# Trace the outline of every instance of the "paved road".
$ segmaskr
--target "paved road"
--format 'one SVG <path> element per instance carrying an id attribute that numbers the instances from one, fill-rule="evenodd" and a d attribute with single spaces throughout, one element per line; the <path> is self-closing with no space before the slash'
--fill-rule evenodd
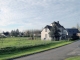
<path id="1" fill-rule="evenodd" d="M 76 55 L 80 55 L 80 41 L 77 41 L 73 43 L 59 48 L 54 49 L 40 53 L 32 55 L 19 58 L 13 60 L 63 60 L 67 57 Z"/>

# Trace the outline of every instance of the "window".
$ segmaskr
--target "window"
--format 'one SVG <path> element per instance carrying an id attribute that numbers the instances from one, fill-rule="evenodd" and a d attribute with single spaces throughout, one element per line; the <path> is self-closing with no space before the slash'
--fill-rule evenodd
<path id="1" fill-rule="evenodd" d="M 45 34 L 45 38 L 47 38 L 47 34 Z"/>
<path id="2" fill-rule="evenodd" d="M 45 28 L 45 32 L 47 32 L 47 28 Z"/>

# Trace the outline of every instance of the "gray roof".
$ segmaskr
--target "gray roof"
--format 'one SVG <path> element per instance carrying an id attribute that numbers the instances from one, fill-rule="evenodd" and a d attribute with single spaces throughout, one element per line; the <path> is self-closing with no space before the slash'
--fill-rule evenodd
<path id="1" fill-rule="evenodd" d="M 55 22 L 55 21 L 51 24 L 55 24 L 59 27 L 61 27 L 65 29 L 62 25 L 61 26 L 59 22 Z"/>
<path id="2" fill-rule="evenodd" d="M 52 28 L 52 26 L 46 25 L 45 28 L 48 28 L 50 31 Z"/>
<path id="3" fill-rule="evenodd" d="M 55 22 L 55 21 L 51 24 L 55 24 L 59 27 L 61 27 L 65 29 L 62 25 L 59 24 L 59 22 Z M 48 28 L 50 31 L 52 28 L 52 26 L 48 25 L 46 25 L 45 28 Z"/>
<path id="4" fill-rule="evenodd" d="M 79 30 L 75 28 L 68 28 L 66 29 L 69 34 L 74 34 L 79 33 Z"/>

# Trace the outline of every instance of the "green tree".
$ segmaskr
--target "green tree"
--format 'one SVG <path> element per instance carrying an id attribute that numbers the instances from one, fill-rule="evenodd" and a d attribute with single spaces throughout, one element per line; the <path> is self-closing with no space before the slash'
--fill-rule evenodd
<path id="1" fill-rule="evenodd" d="M 11 31 L 11 36 L 13 36 L 17 37 L 21 34 L 20 33 L 18 29 L 14 30 Z"/>
<path id="2" fill-rule="evenodd" d="M 11 36 L 15 36 L 15 30 L 12 30 L 11 32 Z"/>
<path id="3" fill-rule="evenodd" d="M 60 31 L 57 25 L 55 23 L 52 27 L 52 28 L 50 32 L 51 33 L 49 33 L 53 41 L 54 40 L 59 40 L 60 35 L 59 31 L 60 33 Z"/>
<path id="4" fill-rule="evenodd" d="M 18 37 L 20 33 L 18 28 L 15 32 L 15 35 Z"/>

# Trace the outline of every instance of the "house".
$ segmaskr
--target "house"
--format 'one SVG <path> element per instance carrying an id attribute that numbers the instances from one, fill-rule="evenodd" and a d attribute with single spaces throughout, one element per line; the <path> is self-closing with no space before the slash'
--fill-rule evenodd
<path id="1" fill-rule="evenodd" d="M 60 31 L 60 36 L 61 34 L 60 39 L 66 39 L 67 32 L 65 28 L 61 25 L 60 25 L 59 21 L 57 22 L 54 21 L 54 22 L 49 25 L 46 25 L 43 29 L 41 33 L 41 40 L 52 40 L 52 39 L 49 34 L 52 28 L 52 25 L 53 27 L 55 23 L 58 27 Z"/>
<path id="2" fill-rule="evenodd" d="M 2 33 L 0 33 L 0 38 L 4 37 L 8 37 Z"/>
<path id="3" fill-rule="evenodd" d="M 67 38 L 71 38 L 73 35 L 74 34 L 78 35 L 76 34 L 80 35 L 78 34 L 79 32 L 80 31 L 76 28 L 68 28 L 66 29 L 67 33 Z"/>

